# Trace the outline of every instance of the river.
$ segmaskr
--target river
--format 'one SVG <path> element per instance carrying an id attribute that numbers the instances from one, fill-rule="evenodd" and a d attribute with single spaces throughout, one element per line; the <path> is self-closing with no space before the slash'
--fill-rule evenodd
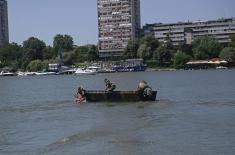
<path id="1" fill-rule="evenodd" d="M 85 154 L 89 155 L 102 154 L 127 155 L 159 154 L 162 155 L 198 155 L 219 155 L 223 154 L 234 155 L 235 149 L 235 70 L 214 70 L 146 72 L 132 73 L 118 73 L 91 75 L 72 76 L 38 76 L 16 77 L 0 77 L 0 155 L 72 155 Z M 81 85 L 87 89 L 104 89 L 104 80 L 106 77 L 116 84 L 118 90 L 132 90 L 136 89 L 139 81 L 144 80 L 148 81 L 152 88 L 158 90 L 157 102 L 119 103 L 88 103 L 80 105 L 73 103 L 73 96 L 76 91 L 77 87 Z"/>

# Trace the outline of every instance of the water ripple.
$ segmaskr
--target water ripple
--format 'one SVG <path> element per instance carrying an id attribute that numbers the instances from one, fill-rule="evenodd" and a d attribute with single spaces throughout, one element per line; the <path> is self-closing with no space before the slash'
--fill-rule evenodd
<path id="1" fill-rule="evenodd" d="M 48 101 L 50 102 L 45 102 L 42 104 L 33 104 L 29 106 L 24 105 L 20 106 L 4 107 L 0 108 L 0 112 L 9 112 L 16 113 L 14 112 L 24 113 L 40 111 L 45 111 L 56 110 L 60 108 L 72 107 L 71 106 L 72 101 L 64 101 L 56 102 Z"/>

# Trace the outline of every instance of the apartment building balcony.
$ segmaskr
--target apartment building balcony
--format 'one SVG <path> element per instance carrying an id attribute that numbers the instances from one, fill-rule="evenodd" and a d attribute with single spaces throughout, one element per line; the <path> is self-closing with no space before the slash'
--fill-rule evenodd
<path id="1" fill-rule="evenodd" d="M 217 39 L 230 39 L 230 36 L 228 35 L 218 35 L 214 37 Z"/>
<path id="2" fill-rule="evenodd" d="M 227 26 L 224 27 L 215 27 L 207 28 L 209 27 L 197 28 L 193 28 L 194 33 L 195 32 L 206 31 L 216 31 L 227 30 L 232 29 Z"/>
<path id="3" fill-rule="evenodd" d="M 172 38 L 170 39 L 174 42 L 184 41 L 186 39 L 184 37 L 180 37 L 178 38 Z"/>
<path id="4" fill-rule="evenodd" d="M 230 35 L 235 34 L 235 30 L 231 31 L 227 31 L 215 32 L 207 32 L 209 31 L 205 32 L 201 32 L 193 33 L 194 36 L 200 36 L 213 35 L 215 36 L 220 35 Z"/>
<path id="5" fill-rule="evenodd" d="M 219 39 L 218 42 L 221 43 L 228 43 L 232 41 L 229 39 Z"/>
<path id="6" fill-rule="evenodd" d="M 112 40 L 114 38 L 112 37 L 100 37 L 99 40 L 101 41 L 108 40 Z"/>

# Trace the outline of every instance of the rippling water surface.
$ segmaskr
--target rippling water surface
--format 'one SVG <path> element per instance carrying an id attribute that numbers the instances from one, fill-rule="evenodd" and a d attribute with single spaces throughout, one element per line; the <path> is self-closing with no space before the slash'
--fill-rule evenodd
<path id="1" fill-rule="evenodd" d="M 203 154 L 207 155 L 234 154 L 235 148 L 235 70 L 204 70 L 200 71 L 153 72 L 129 73 L 122 73 L 76 76 L 46 76 L 24 77 L 0 77 L 0 155 L 36 155 L 40 154 L 51 155 L 66 154 L 70 155 L 85 154 L 113 154 L 122 155 L 163 154 L 180 154 Z M 132 90 L 136 89 L 138 82 L 143 79 L 149 82 L 151 86 L 159 91 L 156 102 L 120 103 L 89 103 L 81 105 L 74 104 L 73 99 L 73 95 L 79 85 L 83 85 L 86 89 L 104 89 L 103 78 L 108 78 L 116 84 L 118 90 Z"/>

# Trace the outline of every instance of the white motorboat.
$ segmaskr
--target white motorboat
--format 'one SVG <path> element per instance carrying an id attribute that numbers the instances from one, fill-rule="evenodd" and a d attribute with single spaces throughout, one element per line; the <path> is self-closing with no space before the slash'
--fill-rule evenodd
<path id="1" fill-rule="evenodd" d="M 88 68 L 77 68 L 75 72 L 75 74 L 79 75 L 80 74 L 96 74 L 97 72 L 97 70 L 96 69 Z"/>
<path id="2" fill-rule="evenodd" d="M 75 73 L 76 71 L 76 69 L 65 69 L 67 70 L 62 70 L 56 73 L 56 75 L 71 75 Z"/>
<path id="3" fill-rule="evenodd" d="M 56 73 L 54 72 L 36 72 L 36 75 L 56 75 Z"/>
<path id="4" fill-rule="evenodd" d="M 1 73 L 0 71 L 0 76 L 15 76 L 15 74 L 7 71 L 2 71 Z"/>
<path id="5" fill-rule="evenodd" d="M 25 72 L 24 74 L 27 76 L 32 76 L 36 75 L 36 72 Z"/>
<path id="6" fill-rule="evenodd" d="M 98 73 L 112 73 L 117 72 L 115 70 L 111 69 L 102 68 L 104 69 L 100 69 L 99 68 Z"/>
<path id="7" fill-rule="evenodd" d="M 228 69 L 228 67 L 223 66 L 220 66 L 216 67 L 216 69 Z"/>
<path id="8" fill-rule="evenodd" d="M 19 76 L 26 76 L 25 72 L 18 71 L 17 74 Z"/>

